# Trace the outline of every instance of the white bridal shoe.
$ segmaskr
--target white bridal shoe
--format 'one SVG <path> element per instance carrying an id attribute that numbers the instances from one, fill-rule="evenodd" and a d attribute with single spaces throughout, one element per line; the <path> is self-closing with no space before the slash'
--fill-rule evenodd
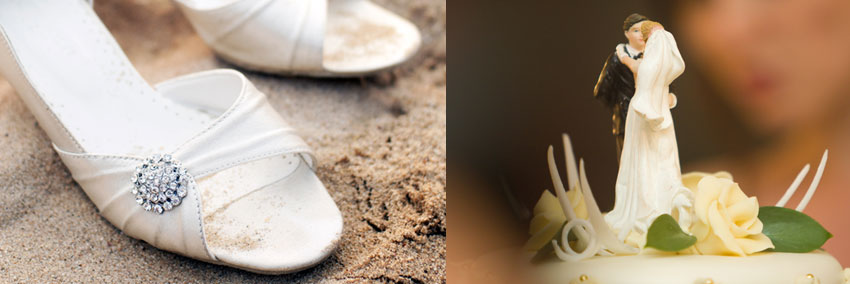
<path id="1" fill-rule="evenodd" d="M 407 20 L 367 0 L 175 0 L 200 35 L 222 58 L 249 69 L 267 72 L 316 76 L 354 76 L 372 73 L 393 67 L 409 59 L 418 49 L 421 41 L 418 29 Z"/>
<path id="2" fill-rule="evenodd" d="M 105 218 L 129 236 L 143 240 L 156 247 L 200 260 L 267 274 L 287 273 L 311 267 L 326 258 L 336 248 L 342 229 L 342 217 L 334 202 L 312 170 L 315 162 L 309 149 L 270 105 L 264 96 L 240 73 L 229 70 L 217 70 L 197 73 L 166 81 L 152 88 L 142 79 L 90 7 L 83 1 L 56 0 L 52 1 L 2 0 L 0 4 L 0 72 L 13 86 L 53 142 L 55 149 L 74 177 Z"/>

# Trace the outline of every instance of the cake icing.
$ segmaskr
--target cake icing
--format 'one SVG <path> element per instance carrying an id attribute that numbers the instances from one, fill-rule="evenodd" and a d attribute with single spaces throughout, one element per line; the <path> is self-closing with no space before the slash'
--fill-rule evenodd
<path id="1" fill-rule="evenodd" d="M 583 283 L 587 284 L 622 283 L 646 284 L 671 283 L 703 284 L 708 283 L 739 284 L 768 283 L 792 283 L 796 284 L 809 283 L 849 283 L 840 265 L 834 257 L 822 251 L 806 253 L 758 253 L 745 257 L 710 255 L 643 255 L 596 257 L 576 262 L 567 262 L 551 260 L 537 265 L 535 276 L 540 283 Z"/>

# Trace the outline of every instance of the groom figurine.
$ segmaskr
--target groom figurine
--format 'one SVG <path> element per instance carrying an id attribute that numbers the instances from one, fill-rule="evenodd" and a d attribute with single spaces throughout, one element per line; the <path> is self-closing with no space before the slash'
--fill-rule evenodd
<path id="1" fill-rule="evenodd" d="M 615 51 L 607 58 L 594 89 L 594 97 L 600 100 L 612 113 L 613 126 L 612 133 L 616 137 L 617 155 L 618 161 L 621 155 L 624 141 L 625 123 L 630 101 L 635 92 L 635 77 L 632 70 L 636 70 L 646 44 L 640 30 L 641 23 L 649 19 L 645 16 L 635 13 L 630 15 L 624 20 L 623 31 L 629 43 L 621 43 L 616 46 Z"/>

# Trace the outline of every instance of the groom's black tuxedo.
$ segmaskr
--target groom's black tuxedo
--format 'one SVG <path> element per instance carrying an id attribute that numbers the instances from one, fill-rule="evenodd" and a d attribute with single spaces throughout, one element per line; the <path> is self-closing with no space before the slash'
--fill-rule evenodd
<path id="1" fill-rule="evenodd" d="M 635 92 L 635 87 L 634 74 L 625 64 L 621 62 L 615 51 L 606 60 L 594 89 L 594 97 L 600 100 L 612 113 L 613 128 L 612 133 L 616 138 L 618 152 L 617 157 L 620 158 L 624 141 L 624 131 L 626 118 L 630 101 Z M 642 57 L 643 53 L 639 53 L 634 55 L 630 54 L 625 44 L 617 46 L 634 59 L 638 59 Z"/>

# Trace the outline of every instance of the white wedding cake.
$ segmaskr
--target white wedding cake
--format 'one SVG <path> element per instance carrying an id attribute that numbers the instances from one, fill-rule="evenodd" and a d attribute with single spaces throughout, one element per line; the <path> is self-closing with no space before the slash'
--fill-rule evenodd
<path id="1" fill-rule="evenodd" d="M 729 172 L 681 174 L 675 136 L 670 108 L 674 107 L 675 96 L 669 93 L 669 84 L 684 71 L 684 64 L 672 35 L 657 24 L 649 34 L 642 61 L 636 71 L 635 90 L 625 123 L 625 136 L 616 185 L 614 210 L 607 213 L 601 213 L 585 176 L 584 161 L 577 165 L 568 135 L 563 136 L 566 157 L 567 175 L 566 186 L 562 181 L 554 160 L 553 147 L 549 148 L 548 161 L 555 192 L 544 191 L 535 208 L 529 231 L 531 236 L 524 248 L 533 263 L 532 275 L 545 283 L 848 283 L 848 270 L 844 270 L 835 258 L 820 248 L 832 235 L 815 220 L 802 213 L 815 192 L 827 161 L 828 151 L 824 154 L 810 185 L 796 209 L 785 208 L 786 203 L 795 192 L 808 172 L 808 165 L 803 169 L 776 206 L 761 206 L 756 198 L 745 195 Z"/>
<path id="2" fill-rule="evenodd" d="M 568 136 L 564 134 L 569 190 L 565 190 L 554 162 L 553 149 L 549 149 L 549 166 L 557 196 L 545 190 L 534 209 L 534 217 L 530 224 L 531 237 L 523 249 L 532 256 L 532 276 L 542 283 L 832 283 L 850 283 L 850 269 L 843 269 L 836 259 L 819 248 L 831 235 L 814 220 L 801 212 L 812 195 L 806 196 L 796 210 L 783 207 L 805 175 L 807 168 L 800 174 L 777 206 L 760 207 L 756 198 L 744 195 L 729 173 L 721 172 L 711 174 L 695 172 L 682 175 L 682 184 L 694 192 L 693 217 L 692 224 L 685 229 L 669 214 L 658 215 L 645 232 L 631 232 L 625 240 L 619 239 L 598 208 L 586 179 L 583 160 L 577 168 Z M 827 156 L 825 152 L 808 192 L 813 193 L 821 177 Z"/>

